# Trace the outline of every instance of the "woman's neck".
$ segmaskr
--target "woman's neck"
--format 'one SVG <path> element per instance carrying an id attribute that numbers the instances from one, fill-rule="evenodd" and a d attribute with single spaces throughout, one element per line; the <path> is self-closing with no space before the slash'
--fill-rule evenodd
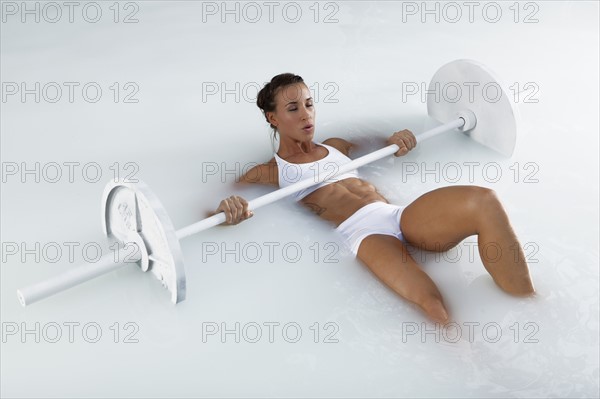
<path id="1" fill-rule="evenodd" d="M 309 154 L 317 149 L 317 147 L 312 140 L 306 141 L 299 141 L 291 139 L 282 139 L 280 142 L 278 151 L 277 152 L 278 155 L 283 158 L 296 155 L 303 154 Z"/>

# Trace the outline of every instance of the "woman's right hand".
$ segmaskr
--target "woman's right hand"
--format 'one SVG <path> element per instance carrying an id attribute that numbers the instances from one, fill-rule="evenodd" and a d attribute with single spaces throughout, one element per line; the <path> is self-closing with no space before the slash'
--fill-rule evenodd
<path id="1" fill-rule="evenodd" d="M 403 129 L 405 130 L 395 132 L 387 141 L 387 145 L 395 144 L 399 146 L 399 150 L 394 154 L 396 157 L 405 155 L 417 145 L 417 140 L 413 133 L 407 129 Z"/>
<path id="2" fill-rule="evenodd" d="M 248 209 L 248 202 L 244 198 L 237 196 L 233 195 L 221 201 L 217 209 L 213 214 L 224 212 L 226 217 L 226 221 L 222 224 L 234 225 L 239 223 L 253 216 L 254 215 L 252 211 Z"/>

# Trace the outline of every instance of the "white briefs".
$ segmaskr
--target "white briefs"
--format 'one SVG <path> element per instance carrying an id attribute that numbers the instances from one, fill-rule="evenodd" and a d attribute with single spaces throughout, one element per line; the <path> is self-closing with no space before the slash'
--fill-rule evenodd
<path id="1" fill-rule="evenodd" d="M 400 227 L 400 218 L 405 206 L 390 204 L 381 201 L 377 201 L 366 205 L 357 211 L 339 225 L 336 229 L 344 238 L 349 248 L 356 256 L 361 242 L 366 237 L 373 234 L 380 234 L 393 236 L 405 242 Z"/>

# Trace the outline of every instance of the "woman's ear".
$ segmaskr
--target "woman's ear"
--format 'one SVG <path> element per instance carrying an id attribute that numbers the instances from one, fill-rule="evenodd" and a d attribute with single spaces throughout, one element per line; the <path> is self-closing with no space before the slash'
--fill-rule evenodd
<path id="1" fill-rule="evenodd" d="M 277 121 L 275 116 L 273 112 L 267 112 L 267 118 L 270 124 L 277 127 Z"/>

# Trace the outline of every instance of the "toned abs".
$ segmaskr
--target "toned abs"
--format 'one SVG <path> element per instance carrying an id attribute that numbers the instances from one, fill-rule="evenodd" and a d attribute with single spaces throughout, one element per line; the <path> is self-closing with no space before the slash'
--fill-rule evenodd
<path id="1" fill-rule="evenodd" d="M 300 202 L 306 206 L 322 218 L 332 222 L 337 226 L 359 209 L 368 204 L 377 201 L 388 202 L 376 189 L 371 183 L 358 178 L 350 178 L 335 182 L 320 188 L 303 198 Z"/>

